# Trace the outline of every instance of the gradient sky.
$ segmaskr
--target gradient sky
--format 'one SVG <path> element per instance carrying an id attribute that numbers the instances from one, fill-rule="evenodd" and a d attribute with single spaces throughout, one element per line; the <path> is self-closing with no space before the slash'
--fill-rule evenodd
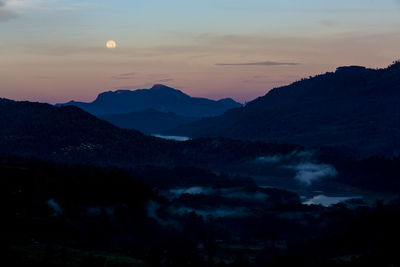
<path id="1" fill-rule="evenodd" d="M 331 71 L 341 65 L 362 65 L 375 68 L 383 67 L 400 58 L 400 0 L 278 0 L 107 0 L 90 1 L 42 0 L 0 0 L 0 97 L 55 103 L 72 100 L 92 101 L 98 93 L 109 90 L 147 88 L 156 83 L 163 83 L 182 90 L 190 95 L 214 98 L 232 97 L 242 102 L 251 100 L 275 87 L 293 82 L 303 77 Z M 108 39 L 116 40 L 118 47 L 113 50 L 106 49 L 105 44 Z"/>

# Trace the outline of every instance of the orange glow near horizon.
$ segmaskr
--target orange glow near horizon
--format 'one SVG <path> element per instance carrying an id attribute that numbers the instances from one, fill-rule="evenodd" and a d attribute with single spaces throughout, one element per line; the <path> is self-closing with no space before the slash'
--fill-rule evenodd
<path id="1" fill-rule="evenodd" d="M 72 100 L 81 101 L 93 101 L 99 93 L 110 90 L 148 88 L 154 84 L 161 83 L 181 90 L 189 95 L 215 99 L 231 97 L 240 102 L 248 101 L 265 94 L 271 89 L 307 77 L 330 71 L 344 65 L 361 65 L 373 68 L 381 68 L 400 58 L 398 47 L 400 40 L 399 7 L 392 1 L 383 1 L 379 4 L 359 1 L 348 3 L 341 0 L 328 4 L 310 0 L 300 3 L 263 2 L 251 0 L 246 4 L 210 1 L 185 3 L 174 1 L 168 4 L 158 0 L 160 8 L 156 9 L 147 2 L 121 1 L 119 6 L 106 2 L 103 6 L 94 1 L 88 1 L 89 5 L 83 5 L 78 1 L 9 1 L 0 7 L 0 31 L 2 35 L 0 42 L 0 97 L 18 100 L 27 100 L 56 103 Z M 118 41 L 118 47 L 112 50 L 103 45 L 111 38 Z M 141 10 L 134 17 L 129 10 Z M 340 3 L 346 3 L 346 8 L 340 7 Z M 110 43 L 108 47 L 115 47 L 116 43 Z M 238 15 L 244 19 L 237 21 Z M 220 22 L 222 16 L 226 24 Z M 207 18 L 198 14 L 207 14 Z M 364 5 L 361 10 L 358 4 Z"/>

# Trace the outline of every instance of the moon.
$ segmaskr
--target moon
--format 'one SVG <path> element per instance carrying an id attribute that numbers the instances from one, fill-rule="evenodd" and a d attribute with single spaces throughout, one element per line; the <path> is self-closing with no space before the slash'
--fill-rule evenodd
<path id="1" fill-rule="evenodd" d="M 117 46 L 115 41 L 114 40 L 110 40 L 106 42 L 106 47 L 109 49 L 115 49 L 116 47 Z"/>

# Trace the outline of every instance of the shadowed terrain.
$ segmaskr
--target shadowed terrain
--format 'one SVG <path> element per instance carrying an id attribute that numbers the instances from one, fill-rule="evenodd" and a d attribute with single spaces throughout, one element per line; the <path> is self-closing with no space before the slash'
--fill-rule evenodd
<path id="1" fill-rule="evenodd" d="M 374 155 L 397 155 L 400 151 L 400 87 L 400 63 L 398 62 L 385 69 L 369 69 L 357 66 L 343 67 L 338 68 L 336 72 L 323 74 L 296 82 L 288 86 L 273 89 L 264 96 L 250 102 L 244 107 L 231 110 L 222 115 L 197 121 L 191 124 L 181 126 L 167 133 L 193 137 L 208 136 L 219 136 L 247 140 L 261 140 L 269 142 L 281 142 L 298 144 L 306 146 L 317 146 L 332 147 L 362 157 Z"/>

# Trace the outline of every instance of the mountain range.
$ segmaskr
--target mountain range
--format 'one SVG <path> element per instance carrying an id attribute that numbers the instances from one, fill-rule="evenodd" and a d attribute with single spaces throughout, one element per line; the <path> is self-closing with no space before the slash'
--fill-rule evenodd
<path id="1" fill-rule="evenodd" d="M 385 69 L 373 69 L 357 66 L 339 67 L 336 71 L 301 80 L 290 85 L 273 89 L 264 96 L 260 97 L 240 108 L 232 109 L 221 115 L 200 120 L 177 128 L 166 133 L 191 137 L 211 137 L 220 136 L 245 140 L 258 140 L 270 142 L 281 142 L 297 144 L 306 146 L 333 147 L 359 156 L 382 155 L 392 156 L 400 154 L 400 62 L 397 62 Z"/>
<path id="2" fill-rule="evenodd" d="M 149 164 L 163 166 L 188 165 L 198 166 L 211 164 L 228 165 L 246 159 L 253 159 L 262 155 L 278 153 L 288 153 L 292 151 L 302 149 L 298 146 L 270 144 L 253 142 L 245 142 L 226 139 L 211 139 L 205 138 L 183 142 L 167 140 L 147 135 L 135 130 L 121 129 L 74 106 L 56 107 L 46 103 L 21 102 L 5 99 L 0 99 L 0 154 L 8 154 L 31 157 L 37 157 L 65 162 L 98 164 L 102 165 L 133 166 Z"/>
<path id="3" fill-rule="evenodd" d="M 301 80 L 290 85 L 274 89 L 243 107 L 233 108 L 221 115 L 202 119 L 178 127 L 173 130 L 164 130 L 171 126 L 180 125 L 182 117 L 188 122 L 195 118 L 167 113 L 168 118 L 163 117 L 166 113 L 150 109 L 117 115 L 96 115 L 112 121 L 119 120 L 120 126 L 135 119 L 147 127 L 146 132 L 154 131 L 153 125 L 146 120 L 146 114 L 153 114 L 152 123 L 158 124 L 166 134 L 194 137 L 221 137 L 245 141 L 244 145 L 237 143 L 230 143 L 223 153 L 251 146 L 251 151 L 257 150 L 250 141 L 273 142 L 299 145 L 309 147 L 326 147 L 362 157 L 377 155 L 392 156 L 400 153 L 400 63 L 397 62 L 385 69 L 370 69 L 358 66 L 340 67 L 336 71 Z M 167 162 L 172 159 L 186 160 L 184 154 L 194 156 L 204 146 L 213 146 L 217 139 L 204 139 L 179 145 L 145 135 L 137 131 L 120 129 L 72 105 L 57 107 L 46 104 L 26 102 L 19 102 L 4 99 L 0 100 L 0 150 L 8 152 L 35 153 L 41 152 L 71 155 L 78 151 L 92 151 L 92 156 L 104 160 L 109 156 L 128 162 L 150 162 L 155 159 Z M 161 95 L 175 95 L 175 99 L 181 98 L 190 101 L 215 104 L 219 101 L 192 98 L 179 91 L 162 85 L 158 85 L 146 90 L 108 92 L 100 95 L 96 101 L 86 107 L 108 107 L 102 110 L 127 111 L 129 106 L 129 95 L 146 95 L 147 102 L 151 104 L 151 95 L 155 97 L 154 105 L 161 104 Z M 182 107 L 177 102 L 175 110 L 184 110 L 186 104 Z M 176 122 L 167 119 L 175 116 Z M 231 103 L 233 99 L 221 102 Z M 235 156 L 240 152 L 234 151 Z"/>
<path id="4" fill-rule="evenodd" d="M 110 91 L 99 94 L 93 102 L 88 103 L 72 101 L 62 104 L 57 104 L 57 106 L 76 106 L 119 127 L 130 129 L 134 129 L 151 134 L 158 134 L 186 123 L 192 122 L 200 118 L 219 115 L 232 108 L 241 107 L 242 105 L 229 98 L 227 98 L 216 101 L 204 98 L 200 98 L 192 97 L 179 90 L 161 84 L 157 84 L 149 89 L 127 90 Z"/>

